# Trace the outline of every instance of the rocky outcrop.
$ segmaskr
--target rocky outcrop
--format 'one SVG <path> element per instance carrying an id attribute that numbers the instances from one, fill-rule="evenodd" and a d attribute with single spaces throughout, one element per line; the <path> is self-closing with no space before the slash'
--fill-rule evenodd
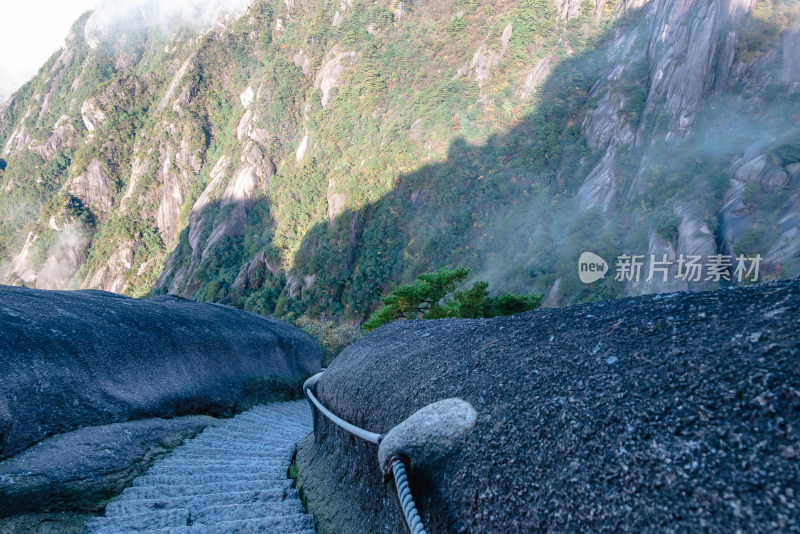
<path id="1" fill-rule="evenodd" d="M 652 274 L 649 270 L 643 273 L 641 280 L 629 282 L 627 289 L 629 295 L 638 295 L 668 293 L 688 290 L 689 282 L 680 278 L 679 267 L 676 262 L 678 258 L 678 254 L 673 243 L 658 234 L 655 230 L 651 229 L 648 236 L 648 242 L 647 263 L 649 264 L 651 258 L 660 263 L 656 265 L 657 269 L 654 268 Z M 684 235 L 684 244 L 690 239 Z"/>
<path id="2" fill-rule="evenodd" d="M 159 194 L 159 201 L 156 216 L 156 223 L 164 243 L 170 243 L 176 234 L 180 212 L 186 200 L 190 184 L 200 171 L 201 167 L 201 158 L 190 146 L 187 140 L 179 135 L 180 141 L 175 147 L 170 143 L 162 143 L 159 152 L 161 165 L 158 174 L 161 184 Z M 178 133 L 178 127 L 169 126 L 173 132 Z"/>
<path id="3" fill-rule="evenodd" d="M 768 93 L 785 84 L 789 91 L 795 90 L 799 28 L 796 24 L 775 37 L 765 37 L 759 53 L 747 53 L 746 39 L 755 39 L 740 28 L 756 3 L 751 0 L 715 0 L 711 2 L 657 0 L 644 5 L 642 19 L 623 30 L 618 30 L 606 52 L 608 65 L 589 93 L 595 101 L 583 120 L 582 131 L 589 146 L 600 154 L 577 193 L 580 209 L 600 208 L 612 218 L 619 214 L 618 206 L 639 196 L 652 194 L 648 189 L 653 179 L 670 166 L 669 159 L 715 138 L 708 147 L 699 149 L 706 158 L 724 152 L 731 184 L 721 203 L 674 202 L 687 196 L 659 199 L 666 206 L 672 204 L 676 216 L 684 218 L 677 255 L 700 251 L 705 255 L 735 251 L 737 239 L 746 232 L 760 232 L 759 224 L 770 228 L 759 236 L 761 253 L 770 255 L 769 263 L 795 262 L 798 253 L 795 211 L 799 200 L 786 160 L 781 164 L 771 150 L 796 132 L 797 116 L 775 112 Z M 746 208 L 741 199 L 749 183 L 751 189 L 788 198 L 769 215 L 752 213 L 753 206 Z M 748 124 L 749 148 L 743 143 L 735 152 L 727 142 L 744 124 Z M 764 130 L 750 122 L 752 117 L 770 116 L 775 129 Z M 640 167 L 621 173 L 623 158 L 633 155 Z M 640 293 L 644 286 L 629 284 L 628 293 Z M 650 240 L 650 250 L 667 250 Z M 725 108 L 725 120 L 719 121 L 716 113 Z M 719 227 L 712 230 L 707 222 L 719 220 Z M 758 14 L 746 23 L 757 26 Z"/>
<path id="4" fill-rule="evenodd" d="M 80 428 L 151 417 L 168 417 L 187 414 L 230 415 L 256 402 L 295 395 L 304 378 L 319 369 L 321 356 L 318 346 L 305 334 L 284 323 L 222 306 L 195 303 L 172 297 L 157 297 L 144 301 L 96 291 L 52 292 L 0 286 L 0 374 L 5 378 L 0 386 L 0 459 L 13 455 L 48 436 Z"/>
<path id="5" fill-rule="evenodd" d="M 301 68 L 307 77 L 310 73 L 311 61 L 309 57 L 304 54 L 303 50 L 301 50 L 293 57 L 293 61 L 296 66 Z"/>
<path id="6" fill-rule="evenodd" d="M 583 130 L 588 145 L 594 150 L 604 154 L 595 165 L 577 194 L 581 209 L 601 208 L 605 212 L 613 209 L 620 193 L 619 188 L 625 185 L 618 182 L 614 171 L 619 151 L 630 150 L 636 138 L 634 128 L 631 124 L 630 117 L 622 112 L 629 98 L 619 93 L 620 81 L 634 77 L 638 64 L 645 59 L 645 50 L 636 45 L 647 31 L 642 27 L 635 27 L 630 33 L 617 33 L 613 44 L 607 52 L 609 64 L 615 66 L 591 89 L 590 94 L 597 99 L 597 106 L 586 114 L 583 124 Z"/>
<path id="7" fill-rule="evenodd" d="M 758 189 L 771 193 L 777 191 L 793 191 L 783 208 L 777 215 L 779 232 L 774 237 L 771 243 L 763 243 L 764 249 L 760 252 L 768 263 L 779 264 L 797 256 L 800 251 L 798 240 L 798 231 L 800 220 L 797 216 L 797 206 L 800 206 L 800 194 L 796 192 L 799 164 L 791 164 L 784 166 L 776 164 L 770 156 L 763 153 L 765 147 L 758 145 L 746 152 L 734 165 L 735 170 L 719 214 L 721 235 L 725 238 L 725 245 L 728 250 L 735 249 L 738 238 L 759 223 L 748 212 L 744 203 L 744 195 L 748 185 L 755 185 Z"/>
<path id="8" fill-rule="evenodd" d="M 148 155 L 135 155 L 131 167 L 131 174 L 126 191 L 120 203 L 120 210 L 122 214 L 126 213 L 128 209 L 132 208 L 139 199 L 134 199 L 134 194 L 139 182 L 149 169 Z M 138 154 L 140 148 L 138 142 L 134 146 L 134 154 Z"/>
<path id="9" fill-rule="evenodd" d="M 189 226 L 188 241 L 193 253 L 189 265 L 180 266 L 175 273 L 174 255 L 169 258 L 162 272 L 159 276 L 156 284 L 157 288 L 163 287 L 169 277 L 174 274 L 168 288 L 170 294 L 179 294 L 184 282 L 190 277 L 199 266 L 204 252 L 207 248 L 208 237 L 201 244 L 202 232 L 206 218 L 206 208 L 212 201 L 218 201 L 221 194 L 224 181 L 228 175 L 228 159 L 224 154 L 215 164 L 210 173 L 210 182 L 193 206 L 189 219 Z M 183 294 L 191 293 L 188 288 Z"/>
<path id="10" fill-rule="evenodd" d="M 29 104 L 22 119 L 8 137 L 2 151 L 2 157 L 9 157 L 17 153 L 25 148 L 30 140 L 30 136 L 27 131 L 25 125 L 33 110 L 33 106 Z"/>
<path id="11" fill-rule="evenodd" d="M 228 164 L 227 158 L 223 155 L 216 163 L 213 168 L 210 175 L 211 181 L 194 205 L 190 218 L 190 230 L 189 241 L 193 250 L 197 250 L 199 246 L 199 231 L 202 224 L 202 213 L 204 208 L 213 200 L 215 200 L 222 181 L 225 177 Z"/>
<path id="12" fill-rule="evenodd" d="M 522 94 L 522 98 L 528 98 L 534 94 L 540 82 L 544 80 L 550 72 L 552 65 L 552 57 L 546 57 L 540 59 L 526 77 L 524 83 Z"/>
<path id="13" fill-rule="evenodd" d="M 105 113 L 98 106 L 94 99 L 89 99 L 82 104 L 80 109 L 83 122 L 87 130 L 91 132 L 100 127 L 105 123 L 107 119 Z"/>
<path id="14" fill-rule="evenodd" d="M 118 495 L 157 460 L 184 441 L 198 434 L 205 428 L 220 423 L 217 419 L 206 416 L 188 416 L 172 419 L 151 419 L 83 428 L 67 433 L 49 437 L 15 457 L 0 462 L 0 518 L 27 512 L 57 511 L 90 512 L 100 510 L 108 500 Z"/>
<path id="15" fill-rule="evenodd" d="M 676 202 L 674 208 L 675 215 L 681 219 L 678 230 L 679 236 L 678 253 L 684 255 L 696 255 L 704 258 L 715 253 L 717 249 L 715 239 L 705 220 L 705 212 L 697 201 L 690 202 Z"/>
<path id="16" fill-rule="evenodd" d="M 70 193 L 81 200 L 83 204 L 99 212 L 108 212 L 112 205 L 115 193 L 112 188 L 111 180 L 105 167 L 99 160 L 92 160 L 88 166 L 86 172 L 74 178 L 69 187 Z"/>
<path id="17" fill-rule="evenodd" d="M 315 86 L 321 90 L 321 106 L 325 108 L 331 96 L 331 91 L 337 84 L 347 65 L 355 60 L 357 56 L 356 52 L 344 52 L 337 55 L 325 63 L 318 73 L 315 80 Z"/>
<path id="18" fill-rule="evenodd" d="M 328 218 L 330 224 L 344 211 L 346 204 L 346 195 L 343 193 L 336 192 L 336 183 L 334 179 L 329 179 L 327 194 Z"/>
<path id="19" fill-rule="evenodd" d="M 346 13 L 348 9 L 352 4 L 352 0 L 342 0 L 335 14 L 332 22 L 332 26 L 335 27 L 339 26 L 343 20 Z"/>
<path id="20" fill-rule="evenodd" d="M 633 151 L 644 141 L 642 116 L 657 114 L 667 123 L 666 131 L 660 134 L 673 145 L 680 143 L 695 132 L 697 123 L 707 109 L 712 96 L 727 88 L 733 72 L 736 32 L 725 33 L 733 25 L 737 24 L 752 8 L 753 0 L 717 0 L 710 2 L 656 0 L 643 8 L 647 13 L 645 23 L 634 26 L 627 32 L 618 32 L 607 54 L 609 66 L 602 79 L 591 89 L 591 94 L 598 99 L 597 106 L 587 114 L 583 127 L 589 147 L 605 152 L 587 178 L 578 195 L 582 209 L 599 207 L 606 211 L 613 208 L 620 195 L 629 192 L 630 197 L 642 193 L 641 170 L 634 178 L 633 183 L 620 182 L 615 175 L 614 169 L 620 151 Z M 635 115 L 624 112 L 631 96 L 625 94 L 632 84 L 646 88 L 644 108 Z"/>
<path id="21" fill-rule="evenodd" d="M 76 148 L 75 129 L 71 123 L 68 116 L 62 115 L 55 124 L 51 135 L 45 142 L 41 143 L 34 141 L 30 143 L 29 148 L 37 153 L 44 159 L 50 161 L 58 151 L 64 147 Z"/>
<path id="22" fill-rule="evenodd" d="M 259 271 L 262 271 L 267 268 L 267 264 L 265 260 L 265 256 L 264 252 L 260 252 L 256 257 L 245 265 L 236 278 L 231 286 L 232 291 L 241 289 L 257 279 Z"/>
<path id="23" fill-rule="evenodd" d="M 10 272 L 24 282 L 27 283 L 35 282 L 36 278 L 36 272 L 30 264 L 30 255 L 32 248 L 39 237 L 32 232 L 27 235 L 26 240 L 20 252 L 12 261 Z"/>
<path id="24" fill-rule="evenodd" d="M 495 50 L 490 47 L 495 43 L 482 46 L 474 53 L 470 67 L 470 76 L 474 76 L 477 81 L 480 88 L 482 89 L 485 82 L 489 79 L 492 69 L 496 67 L 504 56 L 508 48 L 509 43 L 513 33 L 513 26 L 509 24 L 505 27 L 500 39 L 501 50 Z"/>
<path id="25" fill-rule="evenodd" d="M 97 270 L 88 282 L 84 283 L 84 287 L 89 288 L 97 289 L 114 293 L 124 293 L 128 286 L 128 284 L 125 279 L 125 273 L 132 268 L 137 247 L 137 243 L 133 240 L 129 240 L 124 242 L 119 243 L 115 250 L 105 264 Z"/>
<path id="26" fill-rule="evenodd" d="M 244 108 L 248 108 L 253 101 L 255 94 L 252 87 L 248 87 L 245 91 L 241 93 L 240 98 L 241 103 Z"/>
<path id="27" fill-rule="evenodd" d="M 800 90 L 800 23 L 785 32 L 782 36 L 783 60 L 781 75 L 781 79 L 788 84 L 791 91 L 794 92 Z"/>
<path id="28" fill-rule="evenodd" d="M 370 431 L 385 433 L 427 404 L 453 397 L 463 398 L 478 411 L 477 425 L 454 455 L 423 471 L 411 467 L 410 486 L 428 532 L 637 532 L 642 530 L 748 532 L 800 529 L 798 478 L 800 474 L 800 359 L 796 333 L 800 327 L 800 279 L 713 292 L 687 292 L 533 311 L 508 318 L 397 322 L 377 330 L 342 353 L 320 379 L 316 391 L 323 404 L 340 417 Z M 321 533 L 401 532 L 403 527 L 390 487 L 381 483 L 376 447 L 353 437 L 318 415 L 315 434 L 302 442 L 297 455 L 298 479 Z"/>
<path id="29" fill-rule="evenodd" d="M 580 0 L 556 0 L 556 11 L 560 19 L 567 21 L 571 19 L 579 17 L 581 14 L 581 4 Z"/>
<path id="30" fill-rule="evenodd" d="M 296 153 L 296 160 L 298 163 L 302 162 L 308 152 L 310 140 L 310 134 L 306 133 L 301 141 Z"/>
<path id="31" fill-rule="evenodd" d="M 194 61 L 194 56 L 192 55 L 187 58 L 174 74 L 172 79 L 157 106 L 157 111 L 163 110 L 172 100 L 175 92 L 187 71 Z"/>

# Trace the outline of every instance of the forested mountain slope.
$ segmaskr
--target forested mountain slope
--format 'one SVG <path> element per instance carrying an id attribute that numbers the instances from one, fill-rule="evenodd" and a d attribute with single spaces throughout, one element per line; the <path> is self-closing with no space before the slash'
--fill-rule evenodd
<path id="1" fill-rule="evenodd" d="M 62 49 L 0 109 L 0 274 L 5 281 L 45 288 L 96 288 L 136 295 L 165 292 L 279 316 L 326 313 L 361 318 L 395 285 L 442 266 L 464 266 L 497 291 L 540 292 L 553 304 L 659 291 L 713 286 L 711 282 L 606 280 L 586 286 L 577 279 L 577 257 L 587 249 L 611 261 L 622 253 L 667 255 L 762 254 L 762 276 L 796 276 L 800 269 L 800 7 L 796 0 L 513 0 L 376 0 L 260 0 L 207 24 L 193 24 L 189 16 L 133 25 L 99 10 L 78 20 Z"/>

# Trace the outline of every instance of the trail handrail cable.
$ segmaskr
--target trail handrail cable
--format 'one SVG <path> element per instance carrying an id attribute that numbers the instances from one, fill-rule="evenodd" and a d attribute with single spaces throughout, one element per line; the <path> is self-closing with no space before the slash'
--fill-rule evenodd
<path id="1" fill-rule="evenodd" d="M 379 444 L 383 436 L 360 428 L 340 418 L 325 408 L 313 394 L 310 388 L 306 388 L 304 392 L 309 399 L 319 411 L 325 415 L 331 421 L 350 433 L 364 440 L 374 444 Z"/>
<path id="2" fill-rule="evenodd" d="M 390 460 L 387 471 L 391 473 L 394 480 L 399 505 L 402 512 L 405 525 L 411 534 L 427 534 L 419 515 L 409 487 L 405 461 L 402 457 L 396 456 Z M 368 442 L 379 445 L 384 435 L 362 429 L 342 419 L 331 412 L 321 404 L 312 391 L 322 373 L 319 373 L 306 381 L 303 388 L 304 393 L 312 404 L 312 412 L 315 407 L 331 421 L 348 432 Z"/>

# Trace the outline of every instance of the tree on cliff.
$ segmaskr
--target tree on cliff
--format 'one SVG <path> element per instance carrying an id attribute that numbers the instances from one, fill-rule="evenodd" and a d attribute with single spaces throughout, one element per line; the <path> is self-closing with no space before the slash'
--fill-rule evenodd
<path id="1" fill-rule="evenodd" d="M 382 299 L 384 305 L 374 313 L 362 327 L 366 331 L 370 331 L 399 318 L 413 319 L 417 318 L 430 319 L 453 318 L 485 318 L 503 315 L 510 315 L 538 308 L 541 302 L 541 295 L 519 295 L 506 292 L 495 298 L 489 296 L 488 283 L 481 281 L 475 282 L 471 289 L 464 291 L 456 291 L 456 286 L 468 277 L 469 271 L 464 268 L 451 269 L 443 268 L 435 272 L 420 275 L 414 284 L 399 287 L 390 295 Z"/>

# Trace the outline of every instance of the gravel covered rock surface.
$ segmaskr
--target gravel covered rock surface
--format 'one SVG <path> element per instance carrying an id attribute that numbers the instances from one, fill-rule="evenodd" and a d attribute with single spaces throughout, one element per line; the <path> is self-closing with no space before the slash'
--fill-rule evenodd
<path id="1" fill-rule="evenodd" d="M 201 414 L 227 417 L 259 402 L 296 397 L 304 379 L 319 369 L 321 356 L 318 345 L 306 334 L 286 323 L 219 305 L 198 303 L 167 296 L 139 300 L 100 291 L 44 291 L 0 285 L 0 460 L 12 456 L 50 435 L 68 432 L 79 428 L 146 418 Z"/>
<path id="2" fill-rule="evenodd" d="M 507 318 L 397 322 L 372 333 L 340 355 L 319 382 L 317 392 L 322 402 L 338 415 L 368 430 L 384 433 L 426 404 L 450 397 L 461 397 L 476 407 L 479 422 L 458 453 L 435 468 L 412 475 L 412 487 L 428 532 L 800 532 L 800 279 L 708 292 L 649 296 L 530 312 Z M 322 419 L 315 438 L 306 438 L 298 451 L 299 479 L 322 533 L 402 532 L 400 518 L 388 486 L 381 485 L 376 446 L 358 441 Z"/>

